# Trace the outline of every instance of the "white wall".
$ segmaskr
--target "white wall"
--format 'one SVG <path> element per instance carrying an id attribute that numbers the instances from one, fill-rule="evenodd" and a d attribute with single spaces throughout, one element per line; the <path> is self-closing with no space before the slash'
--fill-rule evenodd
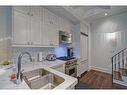
<path id="1" fill-rule="evenodd" d="M 95 21 L 91 23 L 91 67 L 94 68 L 102 70 L 106 72 L 111 73 L 111 58 L 114 54 L 123 49 L 126 47 L 127 47 L 127 13 L 123 13 L 123 14 L 116 15 L 108 17 L 103 18 Z M 117 34 L 115 42 L 112 43 L 112 42 L 108 40 L 107 35 L 107 33 L 111 33 L 112 32 L 116 32 Z"/>

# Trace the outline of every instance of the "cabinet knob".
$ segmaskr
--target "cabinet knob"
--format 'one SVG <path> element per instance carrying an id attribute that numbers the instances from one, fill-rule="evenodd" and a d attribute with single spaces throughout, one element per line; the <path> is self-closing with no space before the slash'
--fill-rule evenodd
<path id="1" fill-rule="evenodd" d="M 50 20 L 50 24 L 53 24 L 52 20 L 51 22 Z"/>
<path id="2" fill-rule="evenodd" d="M 29 41 L 28 43 L 27 41 L 27 45 L 30 45 Z"/>
<path id="3" fill-rule="evenodd" d="M 54 44 L 50 43 L 51 46 L 54 46 L 52 45 Z"/>
<path id="4" fill-rule="evenodd" d="M 28 15 L 30 15 L 29 11 L 27 14 Z"/>
<path id="5" fill-rule="evenodd" d="M 33 16 L 33 14 L 30 15 Z"/>
<path id="6" fill-rule="evenodd" d="M 31 46 L 32 45 L 35 43 L 31 42 Z"/>

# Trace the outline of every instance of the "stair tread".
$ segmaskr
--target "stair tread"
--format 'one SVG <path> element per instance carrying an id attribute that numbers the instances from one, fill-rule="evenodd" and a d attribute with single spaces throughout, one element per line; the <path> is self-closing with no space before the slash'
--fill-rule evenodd
<path id="1" fill-rule="evenodd" d="M 120 68 L 120 70 L 122 74 L 122 76 L 127 76 L 127 69 L 123 68 Z"/>
<path id="2" fill-rule="evenodd" d="M 122 81 L 122 73 L 121 75 L 120 71 L 114 71 L 114 79 Z"/>

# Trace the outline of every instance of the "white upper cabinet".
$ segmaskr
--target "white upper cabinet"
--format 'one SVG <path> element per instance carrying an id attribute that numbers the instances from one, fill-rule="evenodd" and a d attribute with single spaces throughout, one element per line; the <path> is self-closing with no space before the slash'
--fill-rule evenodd
<path id="1" fill-rule="evenodd" d="M 13 37 L 12 42 L 13 44 L 22 45 L 27 45 L 29 40 L 29 27 L 28 24 L 29 26 L 28 22 L 29 24 L 29 19 L 28 15 L 21 13 L 17 11 L 13 11 Z"/>
<path id="2" fill-rule="evenodd" d="M 30 38 L 31 41 L 30 41 L 32 45 L 41 45 L 41 7 L 31 7 L 31 11 L 30 14 L 31 12 L 30 17 L 30 24 L 31 34 L 30 32 L 31 36 L 31 40 Z"/>
<path id="3" fill-rule="evenodd" d="M 58 46 L 59 44 L 59 40 L 58 25 L 58 17 L 54 14 L 46 9 L 43 8 L 43 20 L 42 18 L 43 22 L 42 27 L 42 33 L 43 31 L 42 36 L 43 36 L 42 39 L 43 40 L 42 43 L 47 46 Z"/>
<path id="4" fill-rule="evenodd" d="M 66 20 L 61 17 L 59 17 L 59 29 L 60 31 L 64 31 L 70 33 L 71 31 L 71 24 Z"/>
<path id="5" fill-rule="evenodd" d="M 59 17 L 51 12 L 47 9 L 42 7 L 36 6 L 31 7 L 25 6 L 16 6 L 18 7 L 13 7 L 13 26 L 12 41 L 12 45 L 15 46 L 24 46 L 45 47 L 55 47 L 59 46 L 59 33 L 60 29 L 62 31 L 70 32 L 71 29 L 70 28 L 71 24 L 66 20 L 60 17 Z"/>
<path id="6" fill-rule="evenodd" d="M 40 17 L 41 19 L 40 11 L 41 13 L 40 7 L 28 7 L 22 6 L 24 7 L 14 7 L 13 10 L 13 42 L 12 40 L 13 45 L 41 45 L 41 38 L 40 36 L 41 32 L 41 28 L 40 25 L 41 27 L 40 19 L 41 21 Z"/>

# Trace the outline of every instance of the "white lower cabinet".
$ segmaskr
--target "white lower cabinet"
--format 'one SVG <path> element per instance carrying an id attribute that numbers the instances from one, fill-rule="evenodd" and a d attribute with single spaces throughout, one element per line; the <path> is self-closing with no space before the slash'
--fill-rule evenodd
<path id="1" fill-rule="evenodd" d="M 84 60 L 82 61 L 78 61 L 77 70 L 77 77 L 84 73 L 84 72 L 88 70 L 88 60 Z"/>
<path id="2" fill-rule="evenodd" d="M 61 64 L 63 65 L 60 65 L 52 67 L 54 69 L 60 72 L 65 73 L 65 64 Z"/>

